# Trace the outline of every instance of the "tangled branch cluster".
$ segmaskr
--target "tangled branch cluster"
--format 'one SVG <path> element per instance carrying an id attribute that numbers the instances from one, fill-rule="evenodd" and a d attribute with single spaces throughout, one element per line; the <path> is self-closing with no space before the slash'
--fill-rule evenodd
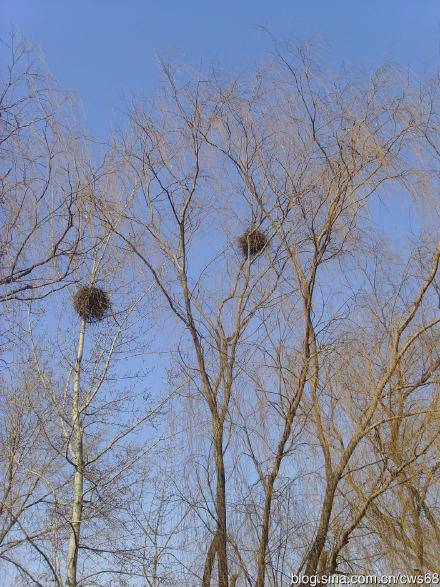
<path id="1" fill-rule="evenodd" d="M 91 286 L 84 286 L 79 288 L 74 297 L 73 303 L 75 310 L 79 316 L 87 322 L 90 323 L 101 321 L 106 315 L 111 306 L 108 294 L 102 289 Z"/>
<path id="2" fill-rule="evenodd" d="M 263 251 L 263 249 L 267 246 L 268 240 L 267 236 L 263 232 L 256 229 L 249 228 L 243 235 L 238 238 L 238 242 L 245 257 L 254 257 Z"/>

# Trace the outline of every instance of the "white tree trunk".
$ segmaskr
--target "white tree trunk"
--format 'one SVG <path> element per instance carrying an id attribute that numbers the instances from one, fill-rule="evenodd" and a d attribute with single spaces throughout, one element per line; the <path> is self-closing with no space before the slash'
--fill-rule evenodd
<path id="1" fill-rule="evenodd" d="M 83 435 L 82 420 L 80 412 L 80 385 L 81 365 L 83 354 L 85 327 L 85 321 L 81 320 L 74 375 L 72 406 L 72 431 L 73 441 L 71 444 L 71 452 L 75 467 L 70 535 L 68 548 L 67 563 L 67 587 L 76 587 L 77 583 L 77 565 L 83 505 L 83 484 L 84 480 L 83 461 Z"/>

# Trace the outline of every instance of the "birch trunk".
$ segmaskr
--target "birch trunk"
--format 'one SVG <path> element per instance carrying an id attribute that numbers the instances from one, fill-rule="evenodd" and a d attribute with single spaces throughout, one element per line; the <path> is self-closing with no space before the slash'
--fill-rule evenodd
<path id="1" fill-rule="evenodd" d="M 74 372 L 74 376 L 72 406 L 72 429 L 73 441 L 71 445 L 71 451 L 75 468 L 74 478 L 73 497 L 70 534 L 67 559 L 67 587 L 76 587 L 77 583 L 77 566 L 83 505 L 83 492 L 84 474 L 83 467 L 84 463 L 83 456 L 83 432 L 81 415 L 80 410 L 80 384 L 81 366 L 83 354 L 85 327 L 86 325 L 84 320 L 81 321 L 77 350 L 77 354 Z"/>

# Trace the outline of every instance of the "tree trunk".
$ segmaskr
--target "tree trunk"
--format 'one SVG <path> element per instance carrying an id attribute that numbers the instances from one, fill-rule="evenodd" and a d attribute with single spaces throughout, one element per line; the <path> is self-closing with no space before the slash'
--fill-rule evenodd
<path id="1" fill-rule="evenodd" d="M 313 575 L 317 573 L 318 566 L 326 541 L 330 520 L 337 483 L 337 479 L 332 479 L 328 485 L 322 509 L 320 524 L 316 536 L 309 553 L 305 571 L 305 575 Z"/>
<path id="2" fill-rule="evenodd" d="M 80 377 L 84 343 L 85 321 L 82 319 L 80 329 L 74 375 L 72 406 L 72 429 L 73 441 L 71 450 L 75 467 L 74 480 L 70 538 L 69 539 L 67 562 L 67 587 L 76 587 L 77 583 L 77 565 L 79 546 L 83 504 L 83 492 L 84 474 L 83 467 L 84 463 L 83 456 L 83 433 L 80 409 Z"/>
<path id="3" fill-rule="evenodd" d="M 228 572 L 226 518 L 226 501 L 225 474 L 223 454 L 223 430 L 221 422 L 214 422 L 214 445 L 217 483 L 216 494 L 217 533 L 218 581 L 219 587 L 228 587 Z"/>
<path id="4" fill-rule="evenodd" d="M 210 587 L 211 583 L 212 572 L 217 549 L 218 536 L 219 535 L 215 534 L 212 540 L 209 548 L 207 553 L 204 567 L 204 571 L 202 583 L 202 587 Z"/>
<path id="5" fill-rule="evenodd" d="M 308 323 L 305 336 L 304 343 L 305 361 L 302 370 L 296 396 L 291 402 L 285 422 L 282 436 L 279 442 L 272 471 L 265 484 L 265 500 L 258 554 L 258 569 L 257 574 L 256 587 L 264 587 L 266 570 L 266 559 L 271 517 L 271 509 L 273 497 L 274 484 L 278 476 L 282 460 L 285 454 L 285 449 L 291 433 L 292 425 L 300 400 L 302 396 L 307 376 L 310 353 L 309 339 L 310 323 Z"/>
<path id="6" fill-rule="evenodd" d="M 264 587 L 266 566 L 266 556 L 269 534 L 271 509 L 273 494 L 274 477 L 272 474 L 265 489 L 265 501 L 260 541 L 258 553 L 258 572 L 257 576 L 256 587 Z"/>

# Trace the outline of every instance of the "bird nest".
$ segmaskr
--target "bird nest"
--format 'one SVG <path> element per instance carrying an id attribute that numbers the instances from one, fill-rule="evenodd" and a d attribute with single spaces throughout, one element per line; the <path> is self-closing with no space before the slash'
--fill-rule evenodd
<path id="1" fill-rule="evenodd" d="M 91 286 L 84 286 L 79 288 L 74 297 L 73 302 L 74 308 L 78 315 L 84 320 L 89 323 L 101 321 L 106 315 L 111 306 L 108 294 L 102 289 Z"/>
<path id="2" fill-rule="evenodd" d="M 239 245 L 245 257 L 254 257 L 263 251 L 263 249 L 267 246 L 268 242 L 268 238 L 262 231 L 255 229 L 250 228 L 243 235 L 238 238 Z"/>

